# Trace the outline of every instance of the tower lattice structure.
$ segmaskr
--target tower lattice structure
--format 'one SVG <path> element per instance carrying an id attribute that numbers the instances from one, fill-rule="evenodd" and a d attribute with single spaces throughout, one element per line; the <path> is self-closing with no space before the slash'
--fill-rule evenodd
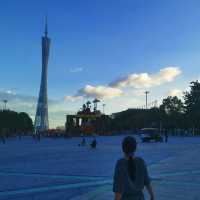
<path id="1" fill-rule="evenodd" d="M 45 131 L 49 129 L 48 110 L 48 103 L 47 84 L 48 65 L 49 54 L 50 46 L 50 38 L 48 38 L 48 31 L 47 24 L 47 20 L 46 20 L 44 36 L 42 38 L 42 68 L 41 81 L 39 95 L 36 113 L 35 120 L 35 129 L 36 133 L 39 131 Z"/>

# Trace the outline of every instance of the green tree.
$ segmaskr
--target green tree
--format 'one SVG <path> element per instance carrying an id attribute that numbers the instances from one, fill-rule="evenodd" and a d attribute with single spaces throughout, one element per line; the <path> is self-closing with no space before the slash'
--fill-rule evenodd
<path id="1" fill-rule="evenodd" d="M 19 113 L 18 112 L 19 124 L 19 129 L 21 129 L 23 131 L 32 131 L 33 129 L 33 124 L 32 120 L 27 113 L 23 112 Z"/>
<path id="2" fill-rule="evenodd" d="M 32 120 L 27 113 L 21 112 L 23 113 L 18 113 L 14 111 L 8 110 L 2 110 L 4 111 L 0 111 L 0 130 L 1 130 L 5 129 L 7 134 L 11 134 L 13 133 L 22 131 L 27 133 L 28 132 L 33 130 L 33 125 Z"/>
<path id="3" fill-rule="evenodd" d="M 184 111 L 184 105 L 182 101 L 177 96 L 171 97 L 173 96 L 168 96 L 167 98 L 163 99 L 161 106 L 160 104 L 160 109 L 166 112 L 166 114 L 170 115 L 174 114 L 183 113 Z"/>
<path id="4" fill-rule="evenodd" d="M 195 81 L 190 83 L 190 90 L 189 92 L 185 92 L 184 97 L 185 102 L 186 116 L 189 123 L 193 128 L 200 128 L 200 83 L 197 81 Z"/>
<path id="5" fill-rule="evenodd" d="M 182 128 L 182 120 L 184 113 L 184 105 L 182 101 L 177 96 L 171 97 L 173 96 L 168 96 L 167 98 L 163 99 L 162 103 L 160 106 L 160 114 L 162 123 L 165 128 L 171 129 Z"/>

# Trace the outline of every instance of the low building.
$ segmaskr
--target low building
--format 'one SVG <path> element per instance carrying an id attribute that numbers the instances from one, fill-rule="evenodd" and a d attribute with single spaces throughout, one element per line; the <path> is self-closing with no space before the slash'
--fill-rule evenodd
<path id="1" fill-rule="evenodd" d="M 88 101 L 86 104 L 83 104 L 81 111 L 78 111 L 77 114 L 73 115 L 66 115 L 66 121 L 65 126 L 66 134 L 70 136 L 89 135 L 94 135 L 96 134 L 101 135 L 105 135 L 109 134 L 108 127 L 108 125 L 110 117 L 109 116 L 102 113 L 101 112 L 101 111 L 97 109 L 97 103 L 100 101 L 96 99 L 93 101 L 94 105 L 93 111 L 92 112 L 91 106 L 91 102 Z"/>

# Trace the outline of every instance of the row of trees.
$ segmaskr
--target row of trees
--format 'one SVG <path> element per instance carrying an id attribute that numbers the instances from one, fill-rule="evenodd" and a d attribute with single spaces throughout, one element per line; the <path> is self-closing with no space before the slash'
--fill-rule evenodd
<path id="1" fill-rule="evenodd" d="M 3 134 L 13 134 L 20 133 L 22 132 L 27 133 L 31 131 L 33 131 L 33 124 L 32 120 L 27 113 L 24 112 L 18 113 L 14 111 L 8 110 L 3 110 L 1 111 L 0 112 L 0 133 Z"/>
<path id="2" fill-rule="evenodd" d="M 176 96 L 172 97 L 172 96 L 166 97 L 168 98 L 163 99 L 162 103 L 159 108 L 143 109 L 129 109 L 120 113 L 116 113 L 114 119 L 112 120 L 111 127 L 114 130 L 134 130 L 146 127 L 151 127 L 164 128 L 169 130 L 184 129 L 190 129 L 194 132 L 198 132 L 200 129 L 200 83 L 197 81 L 191 82 L 190 87 L 190 91 L 184 92 L 183 95 L 183 101 Z"/>

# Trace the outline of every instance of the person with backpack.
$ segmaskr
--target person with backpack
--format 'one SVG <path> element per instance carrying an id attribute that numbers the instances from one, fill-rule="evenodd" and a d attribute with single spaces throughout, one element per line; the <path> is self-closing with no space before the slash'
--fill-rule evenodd
<path id="1" fill-rule="evenodd" d="M 134 137 L 129 136 L 125 138 L 124 139 L 122 143 L 122 149 L 124 153 L 124 158 L 121 159 L 117 161 L 115 168 L 113 184 L 113 191 L 115 194 L 115 200 L 144 200 L 143 190 L 145 186 L 150 196 L 150 200 L 155 200 L 154 197 L 154 193 L 151 184 L 146 165 L 143 159 L 139 157 L 135 156 L 136 146 L 137 148 L 137 143 Z"/>

